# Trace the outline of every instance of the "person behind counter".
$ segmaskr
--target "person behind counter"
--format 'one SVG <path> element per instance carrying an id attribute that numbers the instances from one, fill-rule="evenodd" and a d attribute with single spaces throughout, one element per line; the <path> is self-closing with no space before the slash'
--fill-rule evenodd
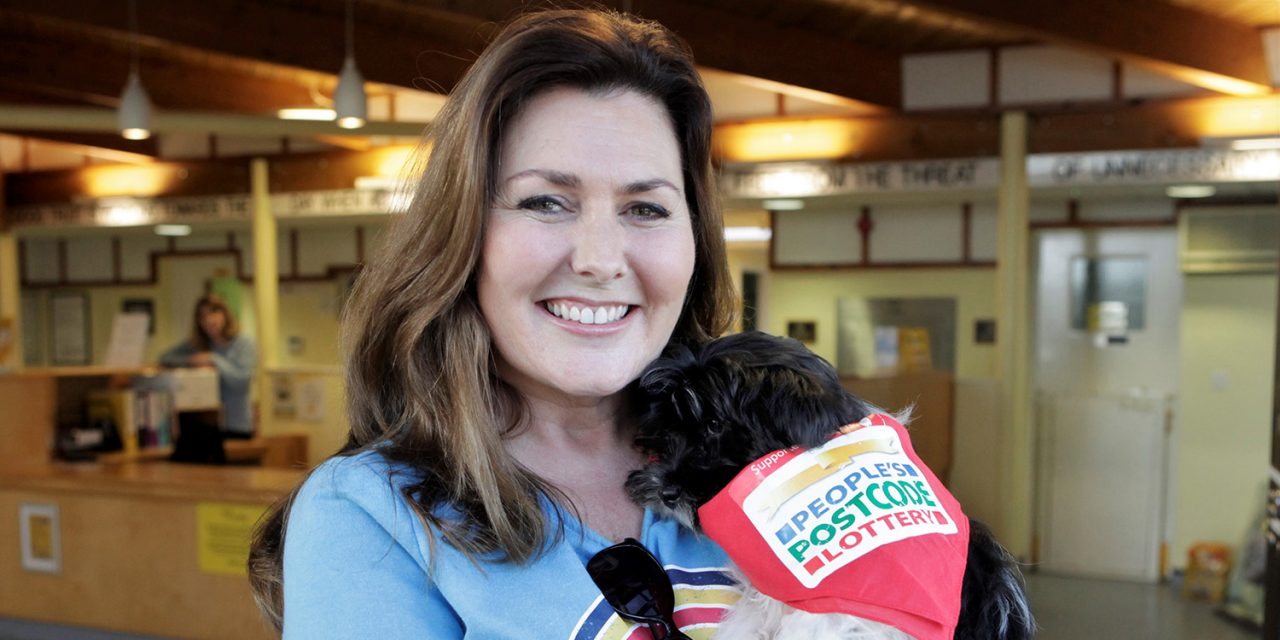
<path id="1" fill-rule="evenodd" d="M 548 11 L 522 16 L 502 31 L 456 86 L 429 133 L 429 158 L 410 209 L 395 224 L 378 256 L 363 268 L 344 314 L 350 436 L 340 453 L 316 468 L 300 489 L 275 506 L 260 525 L 250 558 L 250 576 L 260 605 L 286 638 L 583 639 L 628 626 L 606 602 L 584 565 L 619 539 L 635 538 L 665 565 L 681 567 L 674 588 L 687 623 L 712 628 L 732 597 L 723 550 L 677 522 L 641 509 L 625 494 L 624 478 L 648 459 L 633 446 L 634 425 L 625 390 L 671 340 L 698 342 L 720 334 L 729 325 L 734 308 L 710 158 L 712 109 L 686 45 L 661 26 L 628 15 L 590 11 Z"/>
<path id="2" fill-rule="evenodd" d="M 223 300 L 215 294 L 207 294 L 198 301 L 195 307 L 192 332 L 189 338 L 171 348 L 160 357 L 160 365 L 168 367 L 215 367 L 218 373 L 220 398 L 223 406 L 223 431 L 225 436 L 235 438 L 251 438 L 254 432 L 249 403 L 252 374 L 256 363 L 256 349 L 251 339 L 240 334 L 238 322 Z"/>

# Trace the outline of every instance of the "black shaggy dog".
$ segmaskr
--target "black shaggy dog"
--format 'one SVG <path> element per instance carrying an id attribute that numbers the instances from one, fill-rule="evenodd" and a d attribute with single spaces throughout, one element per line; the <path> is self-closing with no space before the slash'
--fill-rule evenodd
<path id="1" fill-rule="evenodd" d="M 630 476 L 626 488 L 637 503 L 667 512 L 694 528 L 699 528 L 698 509 L 720 493 L 744 468 L 774 451 L 797 447 L 809 449 L 825 445 L 841 428 L 873 414 L 874 409 L 844 389 L 833 367 L 796 341 L 748 331 L 715 340 L 695 349 L 674 345 L 640 376 L 636 397 L 641 418 L 636 443 L 651 455 L 651 463 Z M 954 638 L 958 640 L 1020 640 L 1033 638 L 1035 627 L 1016 563 L 984 524 L 970 520 L 969 539 L 962 583 L 960 612 Z M 841 614 L 812 614 L 795 609 L 761 594 L 743 578 L 745 594 L 717 632 L 717 638 L 844 638 L 895 639 L 912 637 L 890 626 Z"/>

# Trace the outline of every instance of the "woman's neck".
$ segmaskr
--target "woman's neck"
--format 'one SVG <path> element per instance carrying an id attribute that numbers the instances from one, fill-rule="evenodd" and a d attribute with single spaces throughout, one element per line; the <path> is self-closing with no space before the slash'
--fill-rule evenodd
<path id="1" fill-rule="evenodd" d="M 619 419 L 622 398 L 616 394 L 608 397 L 593 399 L 571 398 L 552 398 L 525 395 L 524 401 L 528 410 L 522 425 L 511 438 L 513 445 L 518 443 L 528 446 L 560 448 L 566 451 L 588 454 L 629 445 L 629 434 L 624 432 Z"/>

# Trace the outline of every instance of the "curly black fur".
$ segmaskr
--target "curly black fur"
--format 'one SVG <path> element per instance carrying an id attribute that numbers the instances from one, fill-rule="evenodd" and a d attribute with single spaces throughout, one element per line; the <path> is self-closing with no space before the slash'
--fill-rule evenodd
<path id="1" fill-rule="evenodd" d="M 795 446 L 810 447 L 822 444 L 838 428 L 866 417 L 870 411 L 864 403 L 844 390 L 833 367 L 797 342 L 758 332 L 745 332 L 712 341 L 696 351 L 684 345 L 673 346 L 639 377 L 641 403 L 637 445 L 654 454 L 657 461 L 631 476 L 627 485 L 633 497 L 644 504 L 656 497 L 674 512 L 692 518 L 698 508 L 726 486 L 741 469 L 771 451 Z"/>
<path id="2" fill-rule="evenodd" d="M 674 344 L 640 376 L 635 396 L 640 419 L 636 443 L 654 456 L 652 462 L 630 476 L 626 485 L 631 496 L 642 505 L 668 510 L 690 526 L 697 526 L 697 509 L 719 493 L 743 468 L 772 451 L 796 446 L 806 448 L 822 445 L 839 427 L 858 421 L 871 413 L 871 407 L 846 390 L 832 366 L 796 341 L 757 332 L 744 332 L 715 340 L 696 348 Z M 956 640 L 1025 640 L 1033 637 L 1035 629 L 1016 562 L 983 524 L 970 520 L 969 558 L 963 581 L 961 616 L 955 635 Z"/>

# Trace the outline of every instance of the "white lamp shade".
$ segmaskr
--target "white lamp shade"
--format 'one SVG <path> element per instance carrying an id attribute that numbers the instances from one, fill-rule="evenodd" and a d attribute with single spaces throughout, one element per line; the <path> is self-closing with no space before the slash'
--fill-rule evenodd
<path id="1" fill-rule="evenodd" d="M 148 138 L 151 134 L 150 128 L 152 111 L 149 97 L 136 71 L 131 71 L 125 86 L 118 111 L 118 127 L 122 136 L 128 139 L 139 140 Z"/>
<path id="2" fill-rule="evenodd" d="M 340 127 L 351 129 L 358 128 L 365 124 L 367 116 L 367 100 L 363 80 L 356 66 L 354 57 L 348 56 L 345 60 L 339 78 L 337 87 L 334 96 L 334 109 L 336 114 L 337 122 Z"/>

